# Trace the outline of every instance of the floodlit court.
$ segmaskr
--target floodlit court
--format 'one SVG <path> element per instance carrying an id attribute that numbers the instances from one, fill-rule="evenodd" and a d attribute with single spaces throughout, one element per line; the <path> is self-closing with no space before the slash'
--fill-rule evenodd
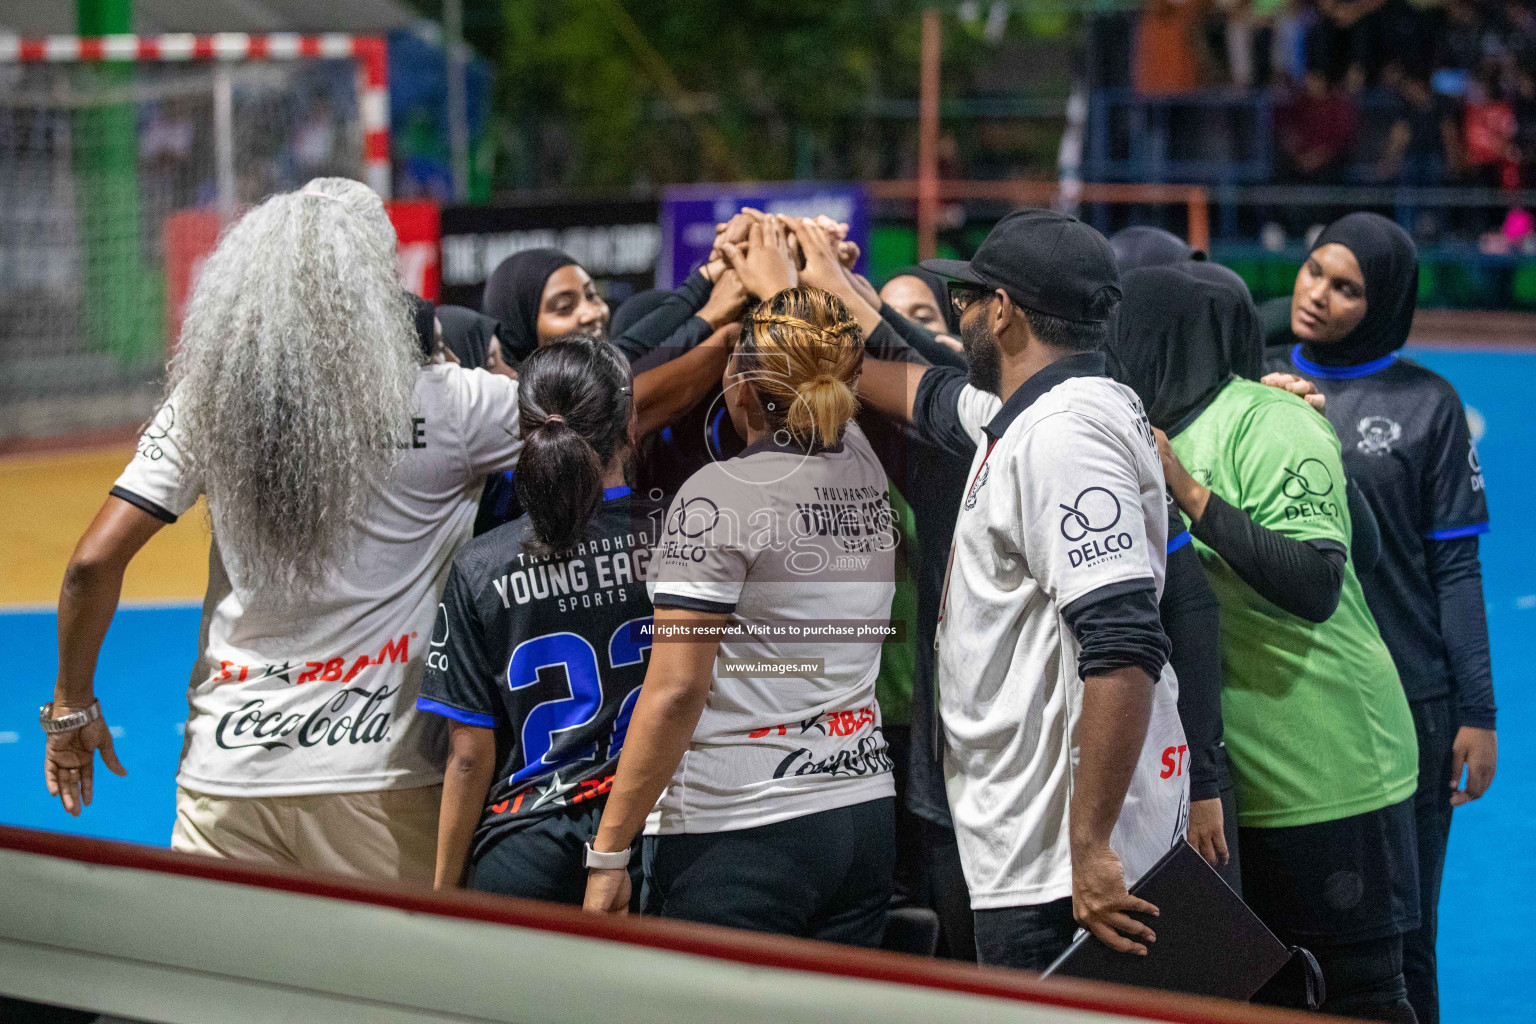
<path id="1" fill-rule="evenodd" d="M 133 450 L 118 446 L 94 451 L 10 456 L 0 461 L 0 526 L 9 540 L 0 556 L 0 645 L 12 667 L 12 682 L 0 700 L 0 772 L 13 781 L 0 805 L 0 823 L 165 846 L 174 820 L 174 780 L 186 707 L 184 692 L 196 645 L 201 592 L 206 580 L 207 532 L 200 509 L 160 533 L 129 568 L 123 602 L 103 648 L 97 676 L 102 701 L 109 708 L 126 779 L 97 769 L 95 803 L 75 820 L 43 788 L 40 768 L 43 738 L 36 726 L 38 696 L 47 694 L 56 665 L 54 600 L 69 550 Z M 1450 1024 L 1511 1024 L 1528 1018 L 1528 998 L 1510 981 L 1524 970 L 1524 911 L 1536 895 L 1536 826 L 1522 796 L 1536 786 L 1536 750 L 1521 740 L 1536 729 L 1536 553 L 1523 525 L 1536 521 L 1536 419 L 1531 416 L 1531 380 L 1536 377 L 1536 356 L 1505 350 L 1417 348 L 1408 353 L 1456 383 L 1479 432 L 1479 453 L 1492 490 L 1493 530 L 1484 538 L 1483 563 L 1504 743 L 1498 780 L 1487 798 L 1456 812 L 1442 899 L 1440 949 L 1445 1020 Z"/>
<path id="2" fill-rule="evenodd" d="M 0 5 L 0 648 L 0 1024 L 1324 1024 L 1527 1024 L 1536 852 L 1536 0 L 575 0 L 62 0 Z"/>

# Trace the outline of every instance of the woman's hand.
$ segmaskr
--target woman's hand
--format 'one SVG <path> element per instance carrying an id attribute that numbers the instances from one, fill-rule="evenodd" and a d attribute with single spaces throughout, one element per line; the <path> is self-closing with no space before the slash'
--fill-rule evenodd
<path id="1" fill-rule="evenodd" d="M 737 272 L 727 267 L 715 279 L 709 298 L 697 314 L 716 331 L 739 318 L 750 298 Z"/>
<path id="2" fill-rule="evenodd" d="M 1203 515 L 1211 492 L 1191 476 L 1175 454 L 1165 433 L 1154 426 L 1153 430 L 1167 485 L 1175 500 L 1192 521 L 1197 523 Z"/>
<path id="3" fill-rule="evenodd" d="M 798 240 L 805 262 L 801 277 L 805 283 L 843 297 L 847 293 L 854 290 L 837 256 L 835 240 L 817 221 L 798 219 L 790 222 L 790 229 Z"/>
<path id="4" fill-rule="evenodd" d="M 843 273 L 845 279 L 858 295 L 875 309 L 879 310 L 883 304 L 878 292 L 864 276 L 856 274 L 844 266 Z"/>
<path id="5" fill-rule="evenodd" d="M 105 766 L 115 774 L 123 777 L 128 773 L 116 757 L 109 728 L 103 718 L 71 731 L 48 735 L 45 749 L 45 780 L 49 794 L 60 798 L 64 809 L 73 816 L 79 816 L 83 807 L 91 804 L 93 796 L 93 774 L 95 753 L 99 750 Z M 60 717 L 86 708 L 69 707 L 55 702 L 54 709 L 55 717 Z"/>
<path id="6" fill-rule="evenodd" d="M 1265 385 L 1278 388 L 1302 398 L 1319 413 L 1325 413 L 1326 396 L 1321 393 L 1313 382 L 1293 374 L 1277 372 L 1264 375 L 1260 382 Z"/>
<path id="7" fill-rule="evenodd" d="M 1451 794 L 1450 799 L 1452 807 L 1458 807 L 1481 797 L 1493 781 L 1497 765 L 1497 737 L 1494 730 L 1462 725 L 1453 741 Z M 1460 785 L 1465 766 L 1467 779 L 1465 788 Z"/>
<path id="8" fill-rule="evenodd" d="M 1187 835 L 1188 841 L 1213 868 L 1228 864 L 1230 859 L 1224 831 L 1224 818 L 1221 800 L 1217 797 L 1191 802 Z"/>
<path id="9" fill-rule="evenodd" d="M 629 914 L 632 889 L 632 882 L 627 868 L 611 869 L 589 868 L 587 885 L 583 902 L 583 910 L 588 912 L 620 916 Z"/>
<path id="10" fill-rule="evenodd" d="M 782 223 L 776 218 L 770 217 L 752 225 L 748 232 L 745 252 L 734 242 L 722 242 L 721 249 L 727 263 L 738 275 L 747 292 L 760 301 L 766 300 L 784 289 L 793 287 L 798 283 L 794 260 L 790 251 Z"/>
<path id="11" fill-rule="evenodd" d="M 746 244 L 750 228 L 753 224 L 760 223 L 764 215 L 756 209 L 744 207 L 728 221 L 716 226 L 716 237 L 710 256 L 710 261 L 723 260 L 723 248 L 725 244 L 733 244 L 740 247 Z M 717 278 L 711 276 L 712 281 Z"/>

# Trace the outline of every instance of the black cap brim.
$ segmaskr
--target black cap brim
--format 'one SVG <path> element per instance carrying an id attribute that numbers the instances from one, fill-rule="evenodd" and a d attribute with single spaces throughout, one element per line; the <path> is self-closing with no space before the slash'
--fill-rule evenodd
<path id="1" fill-rule="evenodd" d="M 956 279 L 987 287 L 991 287 L 990 283 L 978 276 L 971 268 L 970 261 L 949 259 L 930 259 L 921 261 L 919 265 L 923 269 L 947 278 Z"/>

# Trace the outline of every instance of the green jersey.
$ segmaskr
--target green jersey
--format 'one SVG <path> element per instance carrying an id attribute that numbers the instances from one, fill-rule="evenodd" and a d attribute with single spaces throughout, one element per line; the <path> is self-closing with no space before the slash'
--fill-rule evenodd
<path id="1" fill-rule="evenodd" d="M 1417 780 L 1417 742 L 1409 707 L 1391 658 L 1367 606 L 1352 563 L 1346 562 L 1339 608 L 1319 625 L 1281 610 L 1244 583 L 1215 551 L 1196 539 L 1196 547 L 1220 603 L 1225 741 L 1236 774 L 1240 825 L 1254 827 L 1298 826 L 1347 817 L 1394 804 L 1414 794 Z M 1170 441 L 1189 473 L 1261 526 L 1298 540 L 1332 540 L 1349 548 L 1350 528 L 1339 442 L 1328 421 L 1295 396 L 1254 382 L 1234 379 L 1191 425 Z"/>

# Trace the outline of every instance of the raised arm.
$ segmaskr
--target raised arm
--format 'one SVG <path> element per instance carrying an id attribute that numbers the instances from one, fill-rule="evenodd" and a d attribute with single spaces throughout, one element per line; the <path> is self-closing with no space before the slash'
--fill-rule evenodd
<path id="1" fill-rule="evenodd" d="M 1248 513 L 1231 504 L 1192 477 L 1179 460 L 1162 430 L 1155 431 L 1169 489 L 1191 522 L 1191 533 L 1219 554 L 1233 570 L 1255 592 L 1284 611 L 1314 623 L 1324 622 L 1333 614 L 1341 597 L 1347 553 L 1346 544 L 1327 538 L 1299 540 L 1257 523 Z"/>
<path id="2" fill-rule="evenodd" d="M 909 422 L 913 420 L 918 387 L 924 375 L 931 368 L 922 365 L 876 359 L 865 356 L 857 394 L 861 402 L 878 411 L 899 421 Z"/>
<path id="3" fill-rule="evenodd" d="M 633 383 L 637 419 L 635 432 L 638 438 L 673 423 L 702 399 L 721 379 L 740 328 L 738 323 L 729 323 L 711 333 L 708 339 L 682 355 L 637 375 Z"/>
<path id="4" fill-rule="evenodd" d="M 725 267 L 722 262 L 711 262 L 693 273 L 656 308 L 617 337 L 611 339 L 612 343 L 631 363 L 663 345 L 695 315 L 707 318 L 705 311 L 716 280 Z"/>
<path id="5" fill-rule="evenodd" d="M 58 610 L 59 668 L 54 692 L 53 718 L 90 708 L 95 702 L 94 673 L 102 643 L 118 604 L 125 570 L 135 554 L 166 524 L 163 520 L 116 496 L 108 497 L 76 547 L 65 572 Z M 92 801 L 94 753 L 100 749 L 103 763 L 118 776 L 127 774 L 115 755 L 107 723 L 103 717 L 80 728 L 48 736 L 45 752 L 45 778 L 49 794 L 60 798 L 66 812 L 76 816 Z"/>

